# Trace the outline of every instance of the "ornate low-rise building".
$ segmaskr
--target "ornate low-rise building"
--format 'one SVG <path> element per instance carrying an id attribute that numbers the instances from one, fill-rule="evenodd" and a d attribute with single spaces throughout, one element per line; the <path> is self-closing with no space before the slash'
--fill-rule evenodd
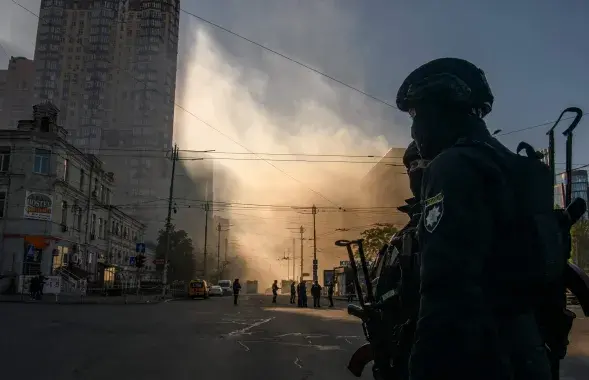
<path id="1" fill-rule="evenodd" d="M 46 275 L 67 267 L 75 276 L 96 280 L 103 269 L 113 263 L 123 264 L 122 259 L 135 251 L 135 245 L 143 236 L 144 225 L 110 204 L 115 186 L 113 174 L 105 169 L 102 162 L 92 155 L 85 154 L 66 141 L 66 131 L 56 123 L 59 110 L 49 102 L 33 106 L 33 120 L 20 120 L 16 130 L 0 130 L 0 271 L 24 275 L 42 273 Z"/>

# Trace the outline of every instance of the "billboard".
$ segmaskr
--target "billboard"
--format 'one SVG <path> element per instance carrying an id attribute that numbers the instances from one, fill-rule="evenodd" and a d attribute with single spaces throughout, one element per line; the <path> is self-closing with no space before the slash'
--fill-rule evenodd
<path id="1" fill-rule="evenodd" d="M 25 205 L 24 214 L 24 218 L 29 219 L 48 221 L 52 221 L 52 196 L 48 194 L 40 193 L 36 192 L 26 191 Z"/>

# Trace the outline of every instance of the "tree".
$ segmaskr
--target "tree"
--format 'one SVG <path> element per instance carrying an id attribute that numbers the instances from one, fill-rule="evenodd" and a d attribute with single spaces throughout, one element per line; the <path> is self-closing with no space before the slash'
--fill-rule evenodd
<path id="1" fill-rule="evenodd" d="M 189 281 L 195 277 L 195 273 L 196 267 L 193 255 L 193 249 L 192 240 L 184 230 L 180 230 L 176 231 L 173 224 L 170 230 L 170 243 L 168 275 L 168 282 L 177 281 Z M 159 230 L 158 243 L 156 249 L 156 257 L 164 260 L 167 247 L 167 239 L 168 235 L 166 229 Z"/>
<path id="2" fill-rule="evenodd" d="M 364 241 L 363 245 L 367 261 L 372 261 L 376 256 L 382 247 L 389 242 L 390 238 L 398 231 L 394 225 L 390 224 L 379 224 L 374 227 L 366 230 L 361 233 L 361 237 Z"/>
<path id="3" fill-rule="evenodd" d="M 572 261 L 578 264 L 583 269 L 589 266 L 589 221 L 583 219 L 576 222 L 571 229 L 572 245 L 572 250 L 571 254 Z"/>

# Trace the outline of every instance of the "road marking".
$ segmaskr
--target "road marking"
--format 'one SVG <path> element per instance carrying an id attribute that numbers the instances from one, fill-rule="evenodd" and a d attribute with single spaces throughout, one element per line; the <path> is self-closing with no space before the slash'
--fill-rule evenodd
<path id="1" fill-rule="evenodd" d="M 239 344 L 245 348 L 246 352 L 249 352 L 250 350 L 250 348 L 243 343 L 244 342 L 238 341 Z"/>
<path id="2" fill-rule="evenodd" d="M 302 369 L 302 363 L 298 357 L 297 357 L 294 362 L 295 365 Z"/>
<path id="3" fill-rule="evenodd" d="M 328 351 L 341 350 L 341 347 L 337 345 L 319 345 L 307 344 L 287 342 L 283 342 L 271 340 L 257 339 L 259 340 L 248 340 L 244 342 L 249 343 L 267 343 L 281 345 L 297 347 L 308 348 L 314 348 L 320 351 Z"/>
<path id="4" fill-rule="evenodd" d="M 309 335 L 305 336 L 306 339 L 310 339 L 326 337 L 329 335 L 323 334 L 319 334 L 317 335 Z"/>
<path id="5" fill-rule="evenodd" d="M 352 342 L 348 339 L 346 337 L 345 341 L 350 344 L 352 344 Z"/>
<path id="6" fill-rule="evenodd" d="M 336 336 L 336 339 L 357 339 L 360 337 L 356 336 Z"/>
<path id="7" fill-rule="evenodd" d="M 278 335 L 275 337 L 280 338 L 278 337 L 294 336 L 300 336 L 303 334 L 301 333 L 287 333 L 285 334 Z"/>
<path id="8" fill-rule="evenodd" d="M 256 327 L 266 323 L 274 319 L 276 317 L 272 317 L 265 319 L 257 322 L 242 329 L 236 330 L 226 335 L 230 336 L 234 336 L 246 333 L 249 330 Z"/>
<path id="9" fill-rule="evenodd" d="M 313 345 L 312 344 L 311 340 L 308 340 L 309 345 Z"/>

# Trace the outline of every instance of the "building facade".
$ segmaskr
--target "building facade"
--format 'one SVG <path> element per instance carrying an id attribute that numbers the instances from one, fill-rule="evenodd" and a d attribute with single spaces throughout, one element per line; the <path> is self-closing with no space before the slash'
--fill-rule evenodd
<path id="1" fill-rule="evenodd" d="M 571 187 L 572 199 L 581 198 L 588 202 L 589 198 L 589 178 L 587 170 L 580 169 L 572 170 L 571 181 Z M 555 203 L 560 207 L 565 207 L 566 173 L 561 173 L 557 178 L 557 183 L 555 187 Z M 587 219 L 587 214 L 586 212 L 582 218 Z"/>
<path id="2" fill-rule="evenodd" d="M 27 275 L 42 273 L 46 275 L 66 268 L 78 277 L 97 281 L 103 268 L 117 262 L 109 257 L 127 252 L 131 245 L 142 237 L 145 226 L 131 217 L 119 211 L 111 204 L 114 191 L 114 174 L 106 171 L 102 162 L 92 155 L 84 153 L 66 141 L 66 131 L 57 124 L 58 110 L 51 102 L 33 106 L 33 120 L 20 120 L 16 130 L 0 130 L 0 203 L 1 218 L 0 271 Z M 116 228 L 112 234 L 113 221 Z"/>
<path id="3" fill-rule="evenodd" d="M 412 197 L 409 185 L 409 181 L 405 166 L 403 165 L 402 158 L 406 148 L 395 148 L 389 150 L 375 166 L 361 179 L 356 187 L 358 193 L 353 195 L 353 199 L 358 199 L 355 203 L 362 207 L 373 210 L 365 211 L 361 216 L 357 213 L 347 212 L 342 213 L 344 220 L 343 225 L 347 228 L 355 226 L 365 226 L 346 234 L 346 239 L 351 238 L 350 234 L 355 234 L 356 239 L 363 229 L 368 229 L 372 223 L 387 223 L 402 226 L 408 221 L 408 216 L 395 208 L 405 204 L 405 200 Z"/>
<path id="4" fill-rule="evenodd" d="M 166 196 L 169 183 L 170 165 L 165 152 L 172 149 L 172 143 L 179 22 L 179 0 L 42 0 L 35 52 L 35 93 L 38 100 L 50 100 L 61 109 L 60 122 L 68 131 L 70 142 L 85 152 L 95 154 L 114 170 L 119 188 L 115 200 L 116 204 L 145 203 Z M 164 220 L 165 209 L 138 207 L 127 211 L 143 220 Z M 152 222 L 149 227 L 152 234 L 156 235 L 161 223 Z"/>
<path id="5" fill-rule="evenodd" d="M 8 68 L 0 71 L 0 124 L 1 128 L 16 129 L 19 120 L 28 118 L 33 104 L 34 94 L 34 87 L 35 69 L 33 61 L 23 57 L 11 57 L 9 61 Z"/>

